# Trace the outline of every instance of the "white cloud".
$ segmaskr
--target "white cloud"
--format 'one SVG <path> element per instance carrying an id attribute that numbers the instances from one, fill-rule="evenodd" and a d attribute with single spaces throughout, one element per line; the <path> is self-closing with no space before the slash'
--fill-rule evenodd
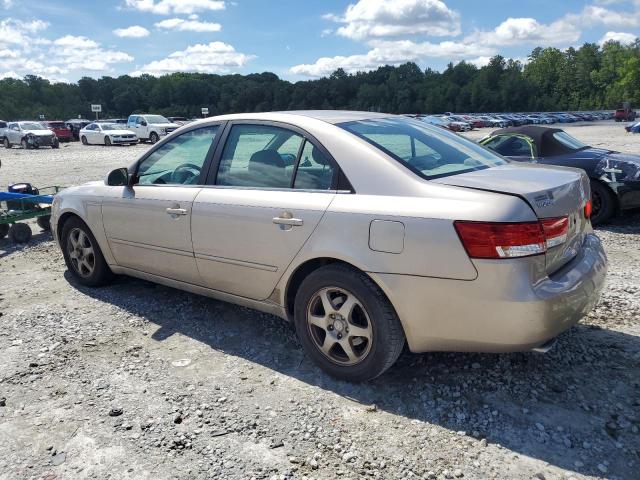
<path id="1" fill-rule="evenodd" d="M 141 11 L 164 15 L 173 14 L 193 14 L 200 11 L 207 11 L 222 10 L 226 8 L 225 1 L 219 0 L 125 0 L 125 6 Z"/>
<path id="2" fill-rule="evenodd" d="M 488 56 L 496 53 L 492 48 L 450 41 L 445 41 L 437 43 L 427 42 L 415 42 L 408 40 L 401 40 L 397 41 L 376 41 L 370 43 L 374 48 L 365 54 L 346 56 L 324 57 L 311 64 L 303 64 L 294 66 L 289 70 L 293 74 L 314 77 L 327 76 L 340 67 L 351 74 L 360 71 L 368 71 L 386 65 L 398 65 L 410 61 L 417 62 L 426 58 L 461 59 L 471 57 L 475 55 Z"/>
<path id="3" fill-rule="evenodd" d="M 13 0 L 2 0 L 2 4 L 5 9 L 11 8 L 13 5 Z"/>
<path id="4" fill-rule="evenodd" d="M 588 5 L 578 14 L 569 14 L 564 17 L 567 21 L 577 25 L 593 26 L 594 25 L 602 25 L 610 27 L 624 27 L 631 28 L 640 26 L 640 2 L 636 2 L 635 10 L 631 11 L 616 11 L 595 5 Z"/>
<path id="5" fill-rule="evenodd" d="M 476 32 L 465 39 L 467 43 L 497 46 L 507 46 L 521 44 L 550 45 L 562 45 L 575 42 L 580 38 L 581 32 L 571 23 L 561 19 L 549 24 L 542 24 L 533 18 L 508 18 L 500 24 L 492 31 L 482 31 Z"/>
<path id="6" fill-rule="evenodd" d="M 324 18 L 345 24 L 336 30 L 337 35 L 359 40 L 407 35 L 423 34 L 433 36 L 459 35 L 460 31 L 460 19 L 458 13 L 448 8 L 442 0 L 360 0 L 356 3 L 349 5 L 343 15 L 328 14 Z"/>
<path id="7" fill-rule="evenodd" d="M 57 39 L 53 42 L 56 61 L 67 70 L 81 70 L 104 71 L 109 69 L 111 64 L 126 63 L 133 61 L 133 57 L 124 52 L 107 49 L 103 49 L 100 44 L 92 40 L 82 36 L 77 36 L 67 35 Z"/>
<path id="8" fill-rule="evenodd" d="M 488 65 L 492 57 L 490 56 L 480 56 L 475 58 L 467 59 L 466 62 L 474 65 L 479 68 L 483 67 Z"/>
<path id="9" fill-rule="evenodd" d="M 219 23 L 207 22 L 203 22 L 195 20 L 186 20 L 179 18 L 171 18 L 155 23 L 156 27 L 161 29 L 181 31 L 204 32 L 216 32 L 220 31 L 222 27 Z"/>
<path id="10" fill-rule="evenodd" d="M 148 36 L 151 33 L 147 29 L 141 26 L 136 25 L 132 26 L 126 28 L 116 29 L 112 32 L 117 36 L 123 38 L 140 38 Z"/>
<path id="11" fill-rule="evenodd" d="M 17 20 L 10 18 L 6 18 L 1 20 L 0 21 L 0 43 L 15 44 L 19 44 L 33 41 L 33 36 L 42 30 L 44 30 L 48 27 L 48 23 L 40 20 L 24 21 Z"/>
<path id="12" fill-rule="evenodd" d="M 17 79 L 21 79 L 22 78 L 17 72 L 13 71 L 7 71 L 5 72 L 0 72 L 0 79 L 9 78 Z"/>
<path id="13" fill-rule="evenodd" d="M 228 73 L 252 60 L 255 56 L 241 53 L 236 51 L 233 46 L 218 41 L 207 44 L 198 44 L 190 46 L 184 50 L 174 52 L 164 59 L 150 62 L 131 74 L 138 75 L 145 73 L 159 75 L 177 72 L 222 73 Z"/>
<path id="14" fill-rule="evenodd" d="M 628 45 L 633 43 L 636 39 L 637 35 L 629 33 L 621 32 L 616 32 L 610 31 L 605 33 L 603 37 L 597 42 L 601 45 L 609 41 L 616 41 L 624 45 Z"/>

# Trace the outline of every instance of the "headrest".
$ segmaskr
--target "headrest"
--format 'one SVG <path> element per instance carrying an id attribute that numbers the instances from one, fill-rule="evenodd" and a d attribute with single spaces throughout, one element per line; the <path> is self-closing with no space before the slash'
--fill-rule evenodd
<path id="1" fill-rule="evenodd" d="M 262 150 L 254 153 L 250 158 L 249 164 L 248 166 L 249 170 L 261 167 L 266 166 L 277 168 L 285 168 L 285 163 L 281 156 L 274 150 Z"/>
<path id="2" fill-rule="evenodd" d="M 313 146 L 312 151 L 312 157 L 315 163 L 325 166 L 330 164 L 330 162 L 324 154 L 315 146 Z"/>

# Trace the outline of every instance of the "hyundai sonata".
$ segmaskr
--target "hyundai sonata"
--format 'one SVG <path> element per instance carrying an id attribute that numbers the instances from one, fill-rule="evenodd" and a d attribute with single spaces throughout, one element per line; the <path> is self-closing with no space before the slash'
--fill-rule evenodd
<path id="1" fill-rule="evenodd" d="M 218 116 L 184 126 L 151 148 L 133 166 L 112 171 L 105 180 L 67 189 L 55 197 L 51 224 L 68 267 L 79 283 L 89 286 L 103 285 L 115 274 L 124 274 L 265 311 L 292 321 L 306 353 L 331 375 L 353 381 L 375 378 L 394 363 L 406 343 L 412 352 L 441 351 L 511 352 L 547 349 L 554 338 L 580 320 L 596 303 L 604 283 L 607 263 L 603 248 L 591 229 L 589 180 L 582 170 L 513 163 L 451 132 L 405 117 L 363 112 L 307 111 Z"/>

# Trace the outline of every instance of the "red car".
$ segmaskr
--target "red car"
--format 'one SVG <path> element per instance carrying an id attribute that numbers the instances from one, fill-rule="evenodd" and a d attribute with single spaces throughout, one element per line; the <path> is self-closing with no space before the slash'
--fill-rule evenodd
<path id="1" fill-rule="evenodd" d="M 63 121 L 45 121 L 40 123 L 44 124 L 48 129 L 53 131 L 58 138 L 60 142 L 70 142 L 72 134 L 71 129 L 68 128 Z"/>

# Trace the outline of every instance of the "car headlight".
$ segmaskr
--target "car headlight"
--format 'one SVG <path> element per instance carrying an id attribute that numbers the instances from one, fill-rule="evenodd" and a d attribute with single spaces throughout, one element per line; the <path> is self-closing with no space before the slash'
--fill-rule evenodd
<path id="1" fill-rule="evenodd" d="M 159 131 L 161 135 L 165 135 L 166 134 L 166 130 L 163 128 L 161 129 L 159 129 Z"/>

